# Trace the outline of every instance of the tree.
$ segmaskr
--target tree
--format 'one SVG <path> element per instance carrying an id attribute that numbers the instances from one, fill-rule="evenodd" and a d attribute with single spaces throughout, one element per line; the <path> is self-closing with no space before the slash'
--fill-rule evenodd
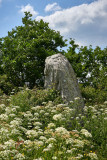
<path id="1" fill-rule="evenodd" d="M 36 85 L 43 85 L 43 81 L 44 73 L 43 75 L 45 62 L 46 57 L 55 54 L 59 52 L 58 47 L 62 47 L 66 46 L 65 42 L 66 42 L 60 34 L 60 33 L 53 30 L 49 28 L 48 23 L 46 23 L 42 20 L 38 21 L 34 20 L 32 20 L 32 16 L 29 12 L 25 12 L 25 17 L 21 19 L 23 24 L 22 26 L 14 27 L 16 28 L 11 30 L 13 31 L 8 32 L 8 35 L 2 39 L 1 44 L 2 42 L 2 52 L 3 60 L 2 67 L 4 71 L 8 78 L 8 81 L 14 85 L 15 86 L 23 86 L 26 82 L 28 83 L 30 88 L 32 88 Z"/>
<path id="2" fill-rule="evenodd" d="M 89 48 L 86 46 L 83 47 L 83 46 L 79 48 L 79 46 L 74 43 L 76 42 L 72 39 L 71 38 L 70 43 L 71 45 L 65 55 L 67 57 L 71 64 L 77 76 L 79 82 L 83 84 L 85 86 L 90 85 L 94 87 L 95 87 L 99 86 L 97 85 L 96 84 L 102 72 L 104 72 L 105 73 L 104 77 L 106 75 L 106 64 L 107 58 L 106 54 L 107 52 L 107 48 L 103 50 L 101 50 L 101 48 L 97 46 L 95 49 L 92 49 L 92 47 L 90 44 Z M 77 50 L 78 48 L 78 52 Z"/>
<path id="3" fill-rule="evenodd" d="M 107 59 L 107 48 L 101 50 L 101 48 L 97 46 L 95 49 L 92 49 L 92 48 L 91 44 L 89 47 L 85 46 L 79 47 L 72 38 L 70 41 L 70 43 L 71 45 L 65 54 L 72 66 L 75 72 L 78 79 L 78 81 L 80 84 L 83 97 L 86 98 L 87 102 L 90 103 L 101 103 L 107 100 L 107 95 L 106 97 L 107 91 L 107 69 L 106 65 Z"/>

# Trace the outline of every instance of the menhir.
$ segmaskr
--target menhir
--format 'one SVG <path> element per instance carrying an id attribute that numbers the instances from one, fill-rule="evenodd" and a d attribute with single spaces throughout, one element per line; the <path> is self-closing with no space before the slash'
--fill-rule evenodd
<path id="1" fill-rule="evenodd" d="M 67 61 L 66 57 L 59 53 L 60 54 L 57 54 L 47 57 L 45 61 L 45 68 L 44 72 L 45 76 L 45 83 L 44 85 L 46 89 L 48 88 L 52 88 L 54 87 L 60 94 L 63 100 L 65 100 L 65 102 L 69 102 L 74 100 L 75 98 L 79 97 L 79 106 L 84 106 L 84 104 L 80 91 L 77 80 L 76 76 L 72 67 L 68 60 Z"/>

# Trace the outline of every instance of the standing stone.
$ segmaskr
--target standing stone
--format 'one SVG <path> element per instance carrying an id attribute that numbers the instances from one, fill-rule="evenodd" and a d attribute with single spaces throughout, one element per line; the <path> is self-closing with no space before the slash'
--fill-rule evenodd
<path id="1" fill-rule="evenodd" d="M 64 100 L 67 102 L 72 101 L 77 97 L 81 98 L 79 99 L 80 103 L 79 105 L 83 106 L 84 104 L 80 91 L 76 77 L 76 76 L 72 67 L 68 60 L 67 61 L 66 57 L 59 53 L 60 54 L 57 54 L 47 57 L 45 61 L 45 68 L 44 72 L 45 76 L 45 83 L 44 85 L 46 89 L 55 87 L 54 88 L 59 91 L 62 98 Z"/>

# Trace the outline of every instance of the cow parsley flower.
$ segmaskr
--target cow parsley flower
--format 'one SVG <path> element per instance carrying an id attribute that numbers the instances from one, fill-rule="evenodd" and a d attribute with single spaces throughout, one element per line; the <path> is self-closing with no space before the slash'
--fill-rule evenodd
<path id="1" fill-rule="evenodd" d="M 53 119 L 57 121 L 60 120 L 61 120 L 62 116 L 61 112 L 60 114 L 57 114 L 53 116 Z"/>
<path id="2" fill-rule="evenodd" d="M 94 153 L 89 153 L 88 156 L 92 159 L 90 160 L 95 160 L 96 159 L 97 160 L 98 158 L 96 154 Z"/>
<path id="3" fill-rule="evenodd" d="M 7 121 L 8 119 L 8 115 L 6 114 L 1 114 L 0 116 L 0 120 L 1 120 L 4 121 L 2 120 Z"/>
<path id="4" fill-rule="evenodd" d="M 24 160 L 25 158 L 25 156 L 23 154 L 19 153 L 17 153 L 14 158 L 15 159 L 20 160 Z"/>
<path id="5" fill-rule="evenodd" d="M 21 121 L 19 120 L 14 120 L 10 122 L 11 127 L 13 127 L 13 128 L 17 126 L 18 128 L 21 124 Z"/>
<path id="6" fill-rule="evenodd" d="M 54 138 L 50 138 L 45 142 L 47 143 L 51 143 L 56 142 L 56 139 Z"/>
<path id="7" fill-rule="evenodd" d="M 38 122 L 34 122 L 33 125 L 38 126 L 42 126 L 42 123 Z"/>
<path id="8" fill-rule="evenodd" d="M 75 139 L 74 141 L 75 145 L 74 146 L 78 147 L 82 147 L 83 149 L 84 145 L 84 142 L 78 139 Z"/>
<path id="9" fill-rule="evenodd" d="M 29 138 L 33 138 L 38 136 L 38 132 L 34 130 L 28 130 L 26 133 L 26 134 Z"/>
<path id="10" fill-rule="evenodd" d="M 55 128 L 55 124 L 53 123 L 49 123 L 47 127 L 48 128 Z"/>
<path id="11" fill-rule="evenodd" d="M 55 129 L 55 133 L 57 133 L 59 135 L 69 135 L 69 130 L 68 132 L 65 128 L 61 127 L 59 127 Z"/>
<path id="12" fill-rule="evenodd" d="M 11 147 L 11 148 L 15 148 L 15 141 L 11 139 L 10 140 L 5 142 L 4 145 L 5 145 L 5 149 L 7 149 Z"/>
<path id="13" fill-rule="evenodd" d="M 73 144 L 74 140 L 71 138 L 67 139 L 66 140 L 66 144 Z"/>
<path id="14" fill-rule="evenodd" d="M 81 129 L 80 133 L 81 131 L 81 135 L 82 134 L 86 137 L 92 137 L 91 133 L 90 133 L 85 129 Z"/>

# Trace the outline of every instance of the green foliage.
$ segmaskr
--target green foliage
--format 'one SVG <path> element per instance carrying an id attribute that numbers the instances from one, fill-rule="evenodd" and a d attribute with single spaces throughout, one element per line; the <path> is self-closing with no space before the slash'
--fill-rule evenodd
<path id="1" fill-rule="evenodd" d="M 43 22 L 43 20 L 40 20 L 40 22 L 31 19 L 32 15 L 28 12 L 28 14 L 26 11 L 24 19 L 23 17 L 22 19 L 23 25 L 19 26 L 14 29 L 11 30 L 13 31 L 8 32 L 8 36 L 4 37 L 1 42 L 2 43 L 1 47 L 2 51 L 2 60 L 3 58 L 2 67 L 3 69 L 8 78 L 8 81 L 16 86 L 24 86 L 26 82 L 28 83 L 30 88 L 32 88 L 36 85 L 43 85 L 43 79 L 44 73 L 43 75 L 45 61 L 46 57 L 50 55 L 54 54 L 58 52 L 58 47 L 62 47 L 65 46 L 65 42 L 59 32 L 57 32 L 49 28 L 48 23 Z"/>
<path id="2" fill-rule="evenodd" d="M 91 99 L 92 99 L 93 103 L 101 103 L 105 101 L 106 100 L 107 84 L 107 69 L 106 65 L 107 59 L 107 48 L 106 48 L 103 50 L 100 49 L 100 47 L 96 47 L 95 49 L 92 49 L 92 46 L 89 46 L 89 49 L 87 46 L 78 48 L 80 47 L 74 43 L 76 42 L 72 39 L 71 39 L 70 43 L 71 45 L 65 55 L 68 59 L 72 66 L 75 72 L 78 79 L 78 82 L 83 85 L 82 86 L 81 88 L 84 98 Z"/>
<path id="3" fill-rule="evenodd" d="M 107 48 L 106 48 L 103 50 L 100 49 L 100 47 L 96 47 L 95 49 L 92 49 L 92 46 L 89 46 L 89 49 L 87 46 L 79 48 L 78 45 L 76 45 L 74 40 L 71 39 L 70 43 L 71 45 L 68 50 L 66 54 L 64 55 L 67 57 L 71 64 L 78 78 L 79 82 L 83 84 L 85 86 L 90 85 L 94 87 L 98 86 L 96 84 L 98 80 L 100 73 L 103 72 L 103 77 L 107 76 L 106 75 L 105 73 L 107 72 L 106 64 L 107 58 Z M 78 53 L 77 51 L 78 48 Z"/>
<path id="4" fill-rule="evenodd" d="M 0 90 L 6 94 L 10 94 L 12 90 L 14 87 L 14 85 L 11 85 L 13 84 L 8 81 L 7 75 L 3 74 L 5 75 L 0 75 Z"/>
<path id="5" fill-rule="evenodd" d="M 0 96 L 3 95 L 3 92 L 0 88 Z"/>
<path id="6" fill-rule="evenodd" d="M 41 105 L 42 103 L 43 102 L 54 101 L 55 104 L 62 102 L 62 100 L 58 93 L 53 89 L 46 90 L 34 88 L 35 89 L 31 90 L 27 88 L 24 89 L 23 87 L 22 90 L 16 94 L 12 96 L 11 101 L 12 104 L 16 106 L 20 106 L 21 107 L 21 111 L 26 111 L 31 108 L 31 106 L 37 105 Z"/>

